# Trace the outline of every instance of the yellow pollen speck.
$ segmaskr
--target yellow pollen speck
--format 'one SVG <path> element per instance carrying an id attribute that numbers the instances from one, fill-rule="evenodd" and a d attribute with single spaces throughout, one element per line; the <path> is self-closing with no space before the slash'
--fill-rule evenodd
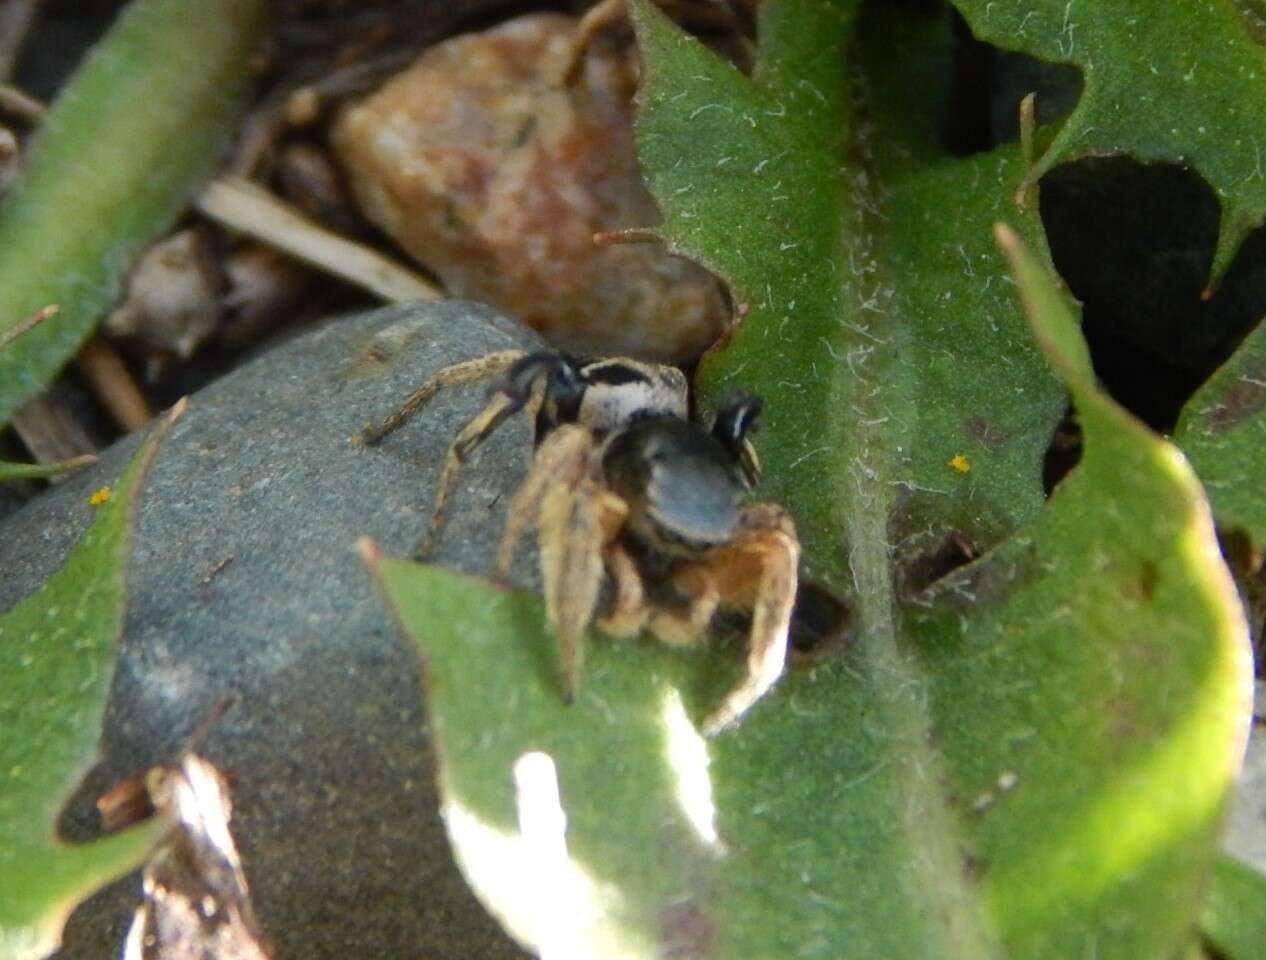
<path id="1" fill-rule="evenodd" d="M 88 499 L 89 504 L 95 507 L 103 505 L 110 500 L 112 493 L 109 487 L 102 487 L 90 495 Z"/>
<path id="2" fill-rule="evenodd" d="M 966 456 L 962 454 L 957 454 L 948 461 L 948 465 L 958 472 L 964 474 L 970 471 L 971 466 Z"/>

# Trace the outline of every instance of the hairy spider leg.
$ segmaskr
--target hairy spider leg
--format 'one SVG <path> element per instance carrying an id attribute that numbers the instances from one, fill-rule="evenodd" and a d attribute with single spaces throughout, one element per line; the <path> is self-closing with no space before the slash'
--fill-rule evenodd
<path id="1" fill-rule="evenodd" d="M 720 602 L 720 595 L 713 578 L 705 564 L 695 564 L 673 573 L 673 583 L 690 600 L 682 607 L 652 606 L 647 597 L 643 580 L 632 554 L 621 544 L 616 542 L 609 545 L 605 555 L 608 570 L 615 584 L 615 595 L 610 609 L 597 623 L 604 632 L 617 637 L 631 637 L 648 628 L 661 642 L 671 646 L 690 646 L 702 641 Z"/>
<path id="2" fill-rule="evenodd" d="M 519 542 L 527 527 L 538 520 L 544 499 L 550 488 L 557 484 L 569 489 L 579 483 L 580 479 L 593 471 L 594 445 L 590 430 L 575 424 L 564 424 L 557 427 L 546 436 L 538 448 L 528 475 L 512 499 L 497 553 L 495 575 L 498 580 L 505 582 Z"/>
<path id="3" fill-rule="evenodd" d="M 628 509 L 618 496 L 600 488 L 592 477 L 586 476 L 573 488 L 560 485 L 550 488 L 542 501 L 538 526 L 540 560 L 548 614 L 557 639 L 562 671 L 564 698 L 572 703 L 578 690 L 583 662 L 583 638 L 594 617 L 603 580 L 605 539 L 616 536 Z"/>
<path id="4" fill-rule="evenodd" d="M 703 637 L 722 600 L 715 577 L 707 564 L 692 564 L 675 571 L 672 578 L 678 589 L 690 599 L 684 609 L 673 607 L 660 607 L 650 611 L 647 624 L 653 634 L 662 642 L 671 646 L 688 646 L 699 642 Z"/>
<path id="5" fill-rule="evenodd" d="M 665 645 L 686 646 L 701 642 L 716 611 L 723 605 L 753 611 L 746 677 L 705 720 L 701 730 L 710 737 L 730 727 L 773 686 L 784 670 L 791 617 L 796 594 L 799 548 L 792 521 L 785 511 L 773 504 L 753 504 L 742 508 L 741 531 L 732 543 L 709 550 L 702 558 L 679 567 L 672 575 L 673 583 L 689 601 L 682 607 L 653 606 L 646 596 L 644 582 L 631 553 L 616 539 L 608 543 L 605 552 L 606 566 L 615 583 L 616 593 L 610 610 L 598 623 L 611 636 L 634 636 L 646 627 Z"/>
<path id="6" fill-rule="evenodd" d="M 599 627 L 607 634 L 617 637 L 632 637 L 638 635 L 645 626 L 649 615 L 643 581 L 632 554 L 618 539 L 619 529 L 610 532 L 608 545 L 604 554 L 607 570 L 612 577 L 615 593 L 610 610 L 597 620 Z"/>
<path id="7" fill-rule="evenodd" d="M 457 363 L 439 370 L 409 395 L 399 408 L 379 423 L 367 426 L 361 433 L 361 441 L 368 446 L 376 445 L 415 415 L 436 395 L 443 389 L 500 376 L 528 354 L 520 349 L 495 352 L 470 360 Z"/>
<path id="8" fill-rule="evenodd" d="M 747 677 L 727 695 L 719 708 L 705 719 L 701 732 L 710 737 L 731 726 L 772 687 L 783 672 L 798 578 L 799 546 L 791 517 L 776 504 L 755 503 L 743 507 L 741 515 L 741 531 L 732 543 L 711 550 L 702 562 L 714 579 L 722 604 L 753 611 L 748 643 Z"/>
<path id="9" fill-rule="evenodd" d="M 447 519 L 447 508 L 463 464 L 506 418 L 523 407 L 524 399 L 498 391 L 493 395 L 484 409 L 460 431 L 446 453 L 428 526 L 415 549 L 415 557 L 424 559 L 431 554 Z M 443 389 L 502 376 L 529 355 L 520 350 L 506 350 L 451 365 L 440 370 L 409 395 L 401 406 L 381 422 L 365 428 L 361 439 L 368 445 L 375 445 L 417 413 Z"/>
<path id="10" fill-rule="evenodd" d="M 558 426 L 541 443 L 529 474 L 512 501 L 497 558 L 497 577 L 505 579 L 523 531 L 534 521 L 537 527 L 540 564 L 548 619 L 557 640 L 562 670 L 564 698 L 571 703 L 577 691 L 583 660 L 583 635 L 592 622 L 599 598 L 604 569 L 604 554 L 618 536 L 628 511 L 622 499 L 601 487 L 597 480 L 597 459 L 591 432 L 573 423 Z"/>
<path id="11" fill-rule="evenodd" d="M 447 519 L 447 509 L 462 467 L 471 454 L 485 441 L 506 418 L 522 408 L 523 402 L 499 392 L 494 394 L 485 408 L 460 431 L 446 453 L 438 483 L 428 527 L 415 549 L 415 558 L 422 559 L 429 557 L 439 538 Z"/>

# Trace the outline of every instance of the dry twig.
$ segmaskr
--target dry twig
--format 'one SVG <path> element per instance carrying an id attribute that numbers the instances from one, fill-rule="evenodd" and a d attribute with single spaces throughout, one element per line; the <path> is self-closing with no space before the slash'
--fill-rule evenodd
<path id="1" fill-rule="evenodd" d="M 94 337 L 85 344 L 76 358 L 76 365 L 111 416 L 123 431 L 132 432 L 144 426 L 153 417 L 153 411 L 118 353 L 102 337 Z"/>
<path id="2" fill-rule="evenodd" d="M 5 331 L 0 331 L 0 349 L 2 349 L 41 323 L 55 315 L 61 308 L 56 304 L 49 304 Z"/>
<path id="3" fill-rule="evenodd" d="M 363 245 L 347 240 L 309 221 L 288 205 L 257 185 L 236 177 L 226 177 L 212 181 L 196 202 L 197 209 L 225 227 L 255 237 L 309 264 L 363 288 L 389 301 L 442 298 L 444 294 L 440 289 L 408 269 Z"/>
<path id="4" fill-rule="evenodd" d="M 20 89 L 11 85 L 0 83 L 0 109 L 31 124 L 37 124 L 42 120 L 47 110 L 46 106 Z"/>
<path id="5" fill-rule="evenodd" d="M 0 84 L 13 76 L 21 50 L 42 4 L 42 0 L 4 0 L 0 5 Z"/>

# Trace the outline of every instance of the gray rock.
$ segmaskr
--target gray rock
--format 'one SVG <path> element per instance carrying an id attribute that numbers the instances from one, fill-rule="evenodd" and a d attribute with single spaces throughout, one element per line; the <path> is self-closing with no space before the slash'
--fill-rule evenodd
<path id="1" fill-rule="evenodd" d="M 1259 679 L 1255 686 L 1254 720 L 1243 765 L 1240 770 L 1228 817 L 1223 846 L 1226 852 L 1251 865 L 1260 872 L 1266 873 L 1266 730 L 1261 723 L 1266 717 L 1266 680 Z"/>
<path id="2" fill-rule="evenodd" d="M 141 496 L 125 631 L 103 737 L 103 760 L 63 821 L 69 835 L 89 834 L 91 798 L 112 782 L 178 756 L 188 736 L 224 695 L 240 699 L 199 748 L 201 755 L 236 775 L 234 827 L 260 918 L 278 958 L 490 958 L 523 956 L 475 902 L 453 867 L 440 820 L 415 653 L 399 635 L 355 552 L 356 538 L 368 533 L 390 554 L 408 555 L 426 523 L 438 465 L 455 431 L 483 405 L 487 388 L 474 385 L 445 394 L 380 447 L 368 450 L 348 442 L 361 426 L 388 413 L 412 387 L 440 366 L 498 349 L 539 346 L 533 335 L 479 305 L 449 302 L 403 305 L 332 322 L 255 360 L 197 394 L 161 452 Z M 88 492 L 116 478 L 140 440 L 133 436 L 106 452 L 100 464 L 54 489 L 3 522 L 0 533 L 0 609 L 7 609 L 57 567 L 90 519 Z M 475 573 L 489 571 L 507 503 L 528 464 L 530 426 L 517 417 L 489 442 L 466 472 L 437 561 Z M 60 957 L 100 959 L 115 953 L 139 890 L 135 876 L 98 895 L 72 917 Z M 530 578 L 527 557 L 518 574 Z"/>

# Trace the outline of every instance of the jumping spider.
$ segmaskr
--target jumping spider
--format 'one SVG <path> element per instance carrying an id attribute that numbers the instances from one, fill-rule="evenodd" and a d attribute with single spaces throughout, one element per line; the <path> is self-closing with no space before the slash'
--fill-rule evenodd
<path id="1" fill-rule="evenodd" d="M 703 723 L 707 736 L 731 726 L 773 685 L 783 671 L 797 583 L 799 545 L 791 517 L 777 504 L 739 502 L 756 483 L 760 465 L 747 438 L 761 408 L 760 397 L 739 397 L 725 405 L 709 430 L 689 420 L 686 377 L 678 369 L 616 357 L 580 363 L 563 353 L 501 351 L 442 369 L 412 393 L 397 412 L 363 432 L 364 443 L 376 444 L 422 408 L 441 388 L 499 377 L 486 407 L 458 433 L 445 458 L 429 529 L 418 550 L 424 557 L 440 533 L 462 463 L 507 418 L 525 408 L 536 418 L 536 448 L 531 470 L 513 498 L 497 555 L 497 575 L 505 579 L 524 528 L 536 522 L 547 615 L 559 643 L 566 697 L 573 698 L 579 679 L 582 635 L 595 618 L 605 569 L 614 582 L 613 601 L 597 622 L 606 633 L 629 637 L 648 627 L 660 640 L 677 646 L 697 642 L 721 606 L 751 613 L 747 676 Z"/>

